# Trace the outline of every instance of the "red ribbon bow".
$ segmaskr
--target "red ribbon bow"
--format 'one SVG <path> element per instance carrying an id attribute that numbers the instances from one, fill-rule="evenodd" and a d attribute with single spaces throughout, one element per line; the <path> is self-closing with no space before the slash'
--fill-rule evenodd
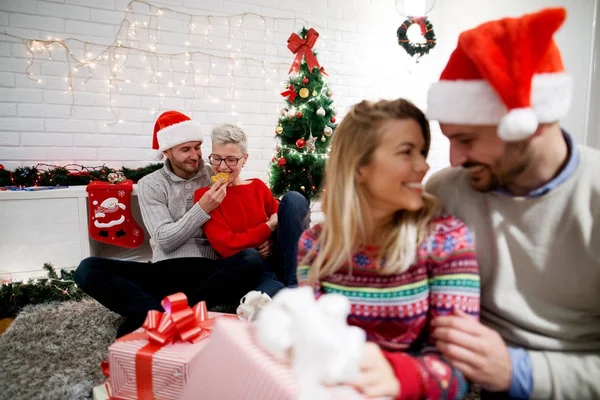
<path id="1" fill-rule="evenodd" d="M 187 297 L 182 293 L 176 293 L 165 298 L 161 303 L 166 313 L 155 310 L 149 311 L 143 326 L 146 332 L 149 341 L 163 346 L 171 342 L 185 341 L 194 343 L 209 335 L 209 330 L 214 326 L 214 320 L 208 319 L 208 312 L 205 302 L 199 302 L 192 309 L 188 305 Z"/>
<path id="2" fill-rule="evenodd" d="M 411 22 L 419 25 L 419 26 L 421 30 L 421 34 L 424 36 L 426 32 L 426 27 L 425 18 L 427 18 L 423 16 L 421 17 L 411 17 Z"/>
<path id="3" fill-rule="evenodd" d="M 312 28 L 307 31 L 306 39 L 302 39 L 298 34 L 292 33 L 288 39 L 288 47 L 296 56 L 288 73 L 299 72 L 301 62 L 303 57 L 305 57 L 309 70 L 312 74 L 313 67 L 321 67 L 312 51 L 312 49 L 319 35 L 317 31 Z"/>
<path id="4" fill-rule="evenodd" d="M 156 310 L 149 311 L 143 326 L 144 332 L 134 332 L 116 340 L 120 342 L 139 340 L 148 340 L 148 344 L 139 349 L 135 357 L 137 394 L 139 400 L 154 400 L 152 370 L 152 360 L 155 353 L 168 343 L 185 342 L 196 343 L 209 335 L 214 325 L 214 319 L 210 318 L 204 301 L 198 303 L 192 309 L 188 304 L 187 297 L 182 293 L 177 293 L 172 295 L 165 297 L 161 303 L 165 311 L 164 313 Z M 102 370 L 105 376 L 109 377 L 108 363 L 102 362 Z"/>
<path id="5" fill-rule="evenodd" d="M 295 90 L 293 85 L 289 85 L 288 90 L 281 93 L 282 96 L 284 97 L 289 96 L 289 100 L 292 104 L 293 103 L 297 95 L 297 93 Z"/>

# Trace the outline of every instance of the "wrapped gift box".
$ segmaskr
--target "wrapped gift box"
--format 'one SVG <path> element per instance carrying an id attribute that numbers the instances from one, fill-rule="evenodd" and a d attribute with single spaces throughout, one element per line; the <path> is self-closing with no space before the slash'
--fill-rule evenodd
<path id="1" fill-rule="evenodd" d="M 207 399 L 230 400 L 294 400 L 298 398 L 298 385 L 296 375 L 289 365 L 278 361 L 257 345 L 254 336 L 254 328 L 250 323 L 227 319 L 217 320 L 215 329 L 200 356 L 189 383 L 180 399 L 187 400 Z M 331 400 L 352 400 L 365 399 L 362 395 L 349 386 L 336 386 L 328 389 Z"/>
<path id="2" fill-rule="evenodd" d="M 94 387 L 92 392 L 93 398 L 93 400 L 111 400 L 111 396 L 110 383 L 107 381 L 101 385 Z"/>
<path id="3" fill-rule="evenodd" d="M 198 369 L 200 358 L 200 353 L 207 344 L 210 338 L 205 338 L 194 343 L 182 342 L 169 343 L 161 347 L 153 346 L 148 340 L 147 335 L 143 328 L 140 329 L 119 339 L 109 347 L 109 379 L 112 391 L 112 398 L 124 400 L 145 399 L 180 399 L 186 386 L 190 381 L 191 376 Z M 211 319 L 230 319 L 225 317 L 236 319 L 235 315 L 209 312 L 207 316 Z M 151 363 L 140 363 L 144 353 L 150 353 Z M 143 377 L 144 387 L 138 386 L 138 377 Z"/>

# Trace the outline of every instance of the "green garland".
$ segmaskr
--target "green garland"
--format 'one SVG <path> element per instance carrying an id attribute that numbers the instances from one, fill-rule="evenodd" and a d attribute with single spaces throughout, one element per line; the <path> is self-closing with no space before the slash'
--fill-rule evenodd
<path id="1" fill-rule="evenodd" d="M 436 39 L 432 24 L 427 17 L 415 17 L 409 16 L 402 24 L 397 31 L 398 44 L 404 48 L 408 55 L 412 57 L 417 56 L 417 60 L 424 55 L 428 54 L 430 50 L 434 48 L 436 44 Z M 411 43 L 407 36 L 407 31 L 409 27 L 415 23 L 420 24 L 420 23 L 424 24 L 425 29 L 424 36 L 426 43 Z"/>
<path id="2" fill-rule="evenodd" d="M 93 180 L 108 181 L 108 174 L 121 172 L 126 178 L 136 182 L 143 177 L 163 167 L 163 163 L 155 163 L 142 168 L 132 169 L 123 166 L 120 170 L 111 169 L 105 166 L 93 167 L 89 167 L 73 164 L 62 166 L 55 166 L 47 164 L 38 164 L 33 167 L 21 167 L 11 171 L 0 168 L 0 187 L 11 186 L 33 187 L 34 186 L 74 186 L 87 185 Z"/>
<path id="3" fill-rule="evenodd" d="M 61 268 L 59 276 L 51 263 L 45 263 L 43 268 L 47 271 L 47 278 L 30 279 L 26 282 L 12 282 L 0 284 L 0 319 L 16 316 L 22 308 L 29 304 L 37 304 L 56 301 L 80 300 L 88 296 L 77 287 L 73 279 L 74 274 L 74 270 L 68 271 Z"/>

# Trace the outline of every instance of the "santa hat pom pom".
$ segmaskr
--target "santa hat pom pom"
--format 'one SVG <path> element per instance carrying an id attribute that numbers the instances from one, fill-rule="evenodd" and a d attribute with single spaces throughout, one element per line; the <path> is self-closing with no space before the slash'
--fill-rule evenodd
<path id="1" fill-rule="evenodd" d="M 163 151 L 157 150 L 152 150 L 152 159 L 155 161 L 159 161 L 163 159 L 164 157 Z"/>
<path id="2" fill-rule="evenodd" d="M 539 122 L 535 112 L 532 108 L 517 108 L 509 111 L 509 113 L 503 117 L 499 124 L 498 131 L 499 137 L 505 141 L 517 141 L 525 139 L 534 134 L 537 129 Z"/>

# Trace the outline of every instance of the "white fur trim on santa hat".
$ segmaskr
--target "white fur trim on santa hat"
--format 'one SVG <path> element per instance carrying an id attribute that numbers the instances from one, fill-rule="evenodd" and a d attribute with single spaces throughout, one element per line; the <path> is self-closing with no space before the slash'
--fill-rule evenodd
<path id="1" fill-rule="evenodd" d="M 507 108 L 493 88 L 486 80 L 440 80 L 432 85 L 428 94 L 428 102 L 427 117 L 442 123 L 477 125 L 499 125 L 508 112 Z M 570 106 L 572 95 L 572 77 L 565 72 L 534 75 L 532 83 L 531 104 L 539 123 L 547 123 L 557 121 L 566 115 Z"/>
<path id="2" fill-rule="evenodd" d="M 536 131 L 539 124 L 536 114 L 532 108 L 517 108 L 509 111 L 502 119 L 498 127 L 498 136 L 505 141 L 517 141 L 522 140 L 532 135 Z"/>
<path id="3" fill-rule="evenodd" d="M 197 121 L 187 120 L 166 127 L 158 131 L 157 136 L 160 152 L 164 151 L 186 142 L 195 141 L 203 142 L 203 135 L 201 130 L 201 126 Z"/>
<path id="4" fill-rule="evenodd" d="M 163 151 L 159 150 L 152 150 L 152 160 L 159 161 L 163 159 L 164 157 Z"/>

